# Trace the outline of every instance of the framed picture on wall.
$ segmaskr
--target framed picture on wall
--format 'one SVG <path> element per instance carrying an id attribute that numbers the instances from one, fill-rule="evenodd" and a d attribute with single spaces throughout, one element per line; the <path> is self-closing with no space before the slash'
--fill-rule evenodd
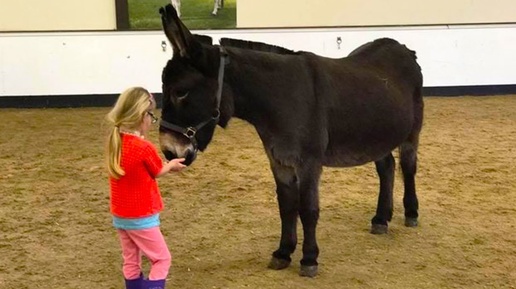
<path id="1" fill-rule="evenodd" d="M 232 29 L 236 28 L 236 4 L 237 0 L 118 0 L 118 2 L 124 2 L 121 6 L 126 6 L 127 12 L 127 19 L 123 30 L 161 30 L 162 26 L 159 12 L 159 8 L 171 3 L 176 9 L 181 19 L 186 26 L 194 30 L 217 29 Z M 124 13 L 119 8 L 117 13 Z"/>

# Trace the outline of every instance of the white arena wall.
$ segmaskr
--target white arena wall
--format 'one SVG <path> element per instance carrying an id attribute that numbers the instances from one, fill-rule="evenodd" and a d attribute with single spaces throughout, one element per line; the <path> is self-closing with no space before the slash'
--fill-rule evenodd
<path id="1" fill-rule="evenodd" d="M 98 32 L 0 33 L 0 107 L 8 107 L 17 97 L 50 96 L 63 98 L 77 96 L 113 96 L 130 86 L 141 85 L 156 93 L 161 93 L 161 70 L 172 55 L 171 47 L 162 31 L 131 31 L 127 32 L 107 31 Z M 294 50 L 302 50 L 333 58 L 343 57 L 362 44 L 381 37 L 392 37 L 417 52 L 418 59 L 423 71 L 425 88 L 439 88 L 444 90 L 460 87 L 491 87 L 502 92 L 515 93 L 516 83 L 516 24 L 493 24 L 480 26 L 474 25 L 394 27 L 291 29 L 247 29 L 192 31 L 196 33 L 212 36 L 216 44 L 220 38 L 225 37 L 265 42 Z M 340 37 L 341 44 L 336 43 Z M 167 44 L 163 50 L 162 43 Z"/>

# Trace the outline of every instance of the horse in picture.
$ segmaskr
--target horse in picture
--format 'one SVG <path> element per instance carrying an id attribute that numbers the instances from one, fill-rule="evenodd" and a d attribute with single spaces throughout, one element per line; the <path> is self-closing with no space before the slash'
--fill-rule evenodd
<path id="1" fill-rule="evenodd" d="M 217 16 L 218 12 L 218 10 L 223 8 L 223 0 L 214 0 L 214 6 L 213 10 L 211 14 L 214 16 Z M 176 10 L 177 12 L 178 17 L 181 17 L 181 0 L 171 0 L 171 3 Z"/>
<path id="2" fill-rule="evenodd" d="M 281 236 L 278 249 L 273 252 L 269 267 L 273 269 L 282 269 L 289 266 L 298 240 L 296 227 L 299 217 L 303 228 L 302 255 L 300 276 L 317 276 L 319 249 L 316 238 L 316 228 L 319 216 L 319 182 L 323 167 L 352 167 L 374 161 L 380 182 L 377 209 L 372 221 L 371 232 L 375 234 L 386 234 L 393 214 L 393 193 L 395 162 L 392 151 L 398 148 L 404 183 L 405 226 L 417 227 L 418 209 L 415 182 L 418 142 L 423 120 L 422 74 L 414 51 L 392 39 L 384 38 L 367 43 L 354 50 L 348 57 L 333 59 L 319 56 L 309 52 L 297 52 L 268 44 L 224 38 L 220 40 L 220 45 L 213 45 L 210 37 L 191 34 L 170 4 L 160 10 L 164 32 L 173 46 L 173 57 L 165 66 L 162 76 L 163 101 L 160 128 L 160 147 L 166 158 L 185 157 L 188 165 L 194 161 L 199 150 L 203 151 L 211 141 L 216 125 L 226 127 L 232 116 L 242 119 L 254 126 L 263 144 L 274 177 L 281 221 Z"/>

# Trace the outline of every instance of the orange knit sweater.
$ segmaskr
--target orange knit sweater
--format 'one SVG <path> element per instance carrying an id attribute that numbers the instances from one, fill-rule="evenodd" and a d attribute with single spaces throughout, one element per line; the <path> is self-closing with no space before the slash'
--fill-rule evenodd
<path id="1" fill-rule="evenodd" d="M 124 218 L 138 218 L 150 216 L 160 212 L 163 208 L 163 203 L 155 177 L 162 169 L 163 163 L 156 149 L 153 144 L 137 136 L 125 134 L 121 134 L 122 140 L 122 147 L 121 166 L 126 174 L 118 179 L 109 177 L 111 196 L 110 204 L 111 212 L 114 216 Z"/>

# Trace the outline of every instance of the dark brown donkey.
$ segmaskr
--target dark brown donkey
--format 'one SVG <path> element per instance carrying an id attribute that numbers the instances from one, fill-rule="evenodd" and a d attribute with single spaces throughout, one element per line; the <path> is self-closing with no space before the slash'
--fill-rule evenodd
<path id="1" fill-rule="evenodd" d="M 323 166 L 338 167 L 350 167 L 375 162 L 380 181 L 380 189 L 376 214 L 372 219 L 372 234 L 385 234 L 393 213 L 393 188 L 395 165 L 392 151 L 399 147 L 401 166 L 405 185 L 404 192 L 405 226 L 417 226 L 418 208 L 415 185 L 418 141 L 423 119 L 422 74 L 414 52 L 392 39 L 377 39 L 358 48 L 347 57 L 339 59 L 326 58 L 307 52 L 294 52 L 277 46 L 231 39 L 222 39 L 219 45 L 212 45 L 211 38 L 191 34 L 178 17 L 172 5 L 160 9 L 164 31 L 173 47 L 173 56 L 164 69 L 162 76 L 163 90 L 162 117 L 160 125 L 160 146 L 167 159 L 185 156 L 187 165 L 194 161 L 198 150 L 204 150 L 211 141 L 216 124 L 225 128 L 232 116 L 242 119 L 253 125 L 262 141 L 274 176 L 281 220 L 281 236 L 278 249 L 273 252 L 269 268 L 282 269 L 288 266 L 297 243 L 296 224 L 299 216 L 303 226 L 303 242 L 300 275 L 313 277 L 317 274 L 319 249 L 316 240 L 316 228 L 319 216 L 319 182 Z"/>

